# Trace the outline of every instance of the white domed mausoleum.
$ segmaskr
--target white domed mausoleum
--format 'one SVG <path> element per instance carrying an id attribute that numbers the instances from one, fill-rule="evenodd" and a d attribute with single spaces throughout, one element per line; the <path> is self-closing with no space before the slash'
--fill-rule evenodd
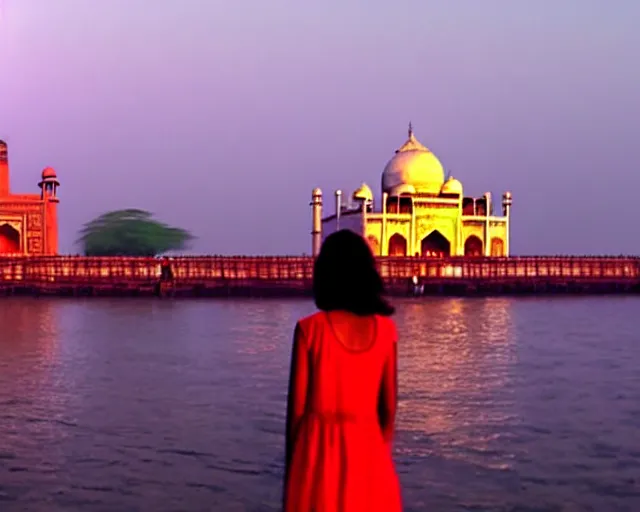
<path id="1" fill-rule="evenodd" d="M 314 256 L 318 254 L 322 240 L 337 229 L 351 229 L 366 238 L 376 256 L 410 256 L 433 257 L 463 256 L 478 257 L 482 256 L 505 257 L 509 255 L 509 221 L 512 198 L 510 191 L 502 195 L 502 210 L 499 216 L 494 211 L 491 194 L 486 193 L 480 197 L 465 196 L 461 182 L 452 177 L 446 177 L 442 164 L 432 152 L 418 141 L 410 124 L 408 138 L 386 165 L 382 174 L 379 208 L 375 208 L 374 194 L 368 185 L 364 184 L 344 199 L 341 190 L 335 190 L 335 209 L 331 215 L 322 217 L 322 192 L 317 188 L 312 191 L 313 226 L 312 235 L 312 252 Z"/>

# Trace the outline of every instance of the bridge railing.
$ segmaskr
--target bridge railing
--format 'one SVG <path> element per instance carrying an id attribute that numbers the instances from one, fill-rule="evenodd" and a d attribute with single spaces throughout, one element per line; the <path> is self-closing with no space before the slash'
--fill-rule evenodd
<path id="1" fill-rule="evenodd" d="M 615 279 L 620 280 L 640 278 L 640 259 L 633 257 L 553 257 L 542 256 L 538 257 L 490 258 L 449 258 L 440 260 L 415 258 L 382 258 L 379 263 L 381 275 L 388 280 L 416 276 L 426 279 L 467 280 L 489 281 L 502 280 L 525 280 L 529 279 L 544 280 L 594 280 Z"/>
<path id="2" fill-rule="evenodd" d="M 394 258 L 390 257 L 378 258 L 378 264 L 382 277 L 389 282 L 416 276 L 426 280 L 468 281 L 525 280 L 564 281 L 640 280 L 640 257 L 539 256 L 535 257 L 490 258 Z M 58 256 L 48 257 L 0 257 L 0 283 L 13 283 L 25 285 L 41 285 L 47 283 L 75 285 L 99 283 L 117 283 L 137 285 L 155 284 L 160 276 L 160 260 L 152 258 Z M 205 257 L 180 257 L 171 259 L 170 264 L 176 281 L 192 284 L 222 281 L 269 281 L 273 282 L 310 281 L 313 274 L 313 259 L 309 257 L 243 256 L 209 256 Z"/>

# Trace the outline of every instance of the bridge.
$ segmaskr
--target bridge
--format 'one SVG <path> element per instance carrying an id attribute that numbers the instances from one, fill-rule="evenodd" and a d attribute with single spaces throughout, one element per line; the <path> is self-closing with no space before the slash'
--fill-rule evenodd
<path id="1" fill-rule="evenodd" d="M 41 257 L 0 257 L 0 294 L 55 295 L 83 296 L 106 295 L 141 296 L 158 294 L 159 287 L 175 296 L 302 296 L 310 294 L 313 269 L 313 257 L 261 256 L 221 256 L 179 257 L 170 259 L 171 279 L 161 279 L 161 260 L 153 258 L 116 257 L 45 256 Z M 637 293 L 640 289 L 640 257 L 558 256 L 534 256 L 499 258 L 398 258 L 388 257 L 378 258 L 378 266 L 390 295 L 405 295 L 409 293 L 411 279 L 415 276 L 424 287 L 424 294 L 487 295 L 545 293 Z"/>

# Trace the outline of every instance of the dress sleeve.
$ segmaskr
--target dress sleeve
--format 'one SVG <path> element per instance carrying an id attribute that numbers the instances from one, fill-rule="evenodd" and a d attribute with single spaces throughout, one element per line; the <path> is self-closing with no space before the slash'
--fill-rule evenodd
<path id="1" fill-rule="evenodd" d="M 295 328 L 291 360 L 287 408 L 286 431 L 285 480 L 287 479 L 293 451 L 294 444 L 298 427 L 304 413 L 306 405 L 308 383 L 310 374 L 308 345 L 301 327 L 298 323 Z"/>

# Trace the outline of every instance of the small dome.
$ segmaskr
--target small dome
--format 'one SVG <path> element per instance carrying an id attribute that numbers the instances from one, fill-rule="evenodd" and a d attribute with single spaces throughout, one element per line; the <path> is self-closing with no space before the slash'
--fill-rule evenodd
<path id="1" fill-rule="evenodd" d="M 57 175 L 55 170 L 51 167 L 46 167 L 42 172 L 42 179 L 53 178 L 57 178 Z"/>
<path id="2" fill-rule="evenodd" d="M 359 201 L 365 201 L 369 202 L 373 201 L 373 195 L 372 191 L 370 187 L 364 183 L 357 189 L 357 190 L 353 192 L 352 196 L 353 200 Z"/>
<path id="3" fill-rule="evenodd" d="M 452 194 L 463 195 L 463 188 L 461 182 L 451 176 L 443 185 L 441 191 L 442 194 Z"/>
<path id="4" fill-rule="evenodd" d="M 416 139 L 410 124 L 409 131 L 409 137 L 387 164 L 382 175 L 382 192 L 389 192 L 401 185 L 412 185 L 417 193 L 439 194 L 444 182 L 444 168 L 436 156 Z"/>
<path id="5" fill-rule="evenodd" d="M 322 192 L 320 188 L 314 188 L 312 191 L 312 196 L 322 196 Z"/>
<path id="6" fill-rule="evenodd" d="M 512 199 L 512 193 L 509 191 L 508 191 L 504 193 L 503 196 L 504 199 Z"/>

